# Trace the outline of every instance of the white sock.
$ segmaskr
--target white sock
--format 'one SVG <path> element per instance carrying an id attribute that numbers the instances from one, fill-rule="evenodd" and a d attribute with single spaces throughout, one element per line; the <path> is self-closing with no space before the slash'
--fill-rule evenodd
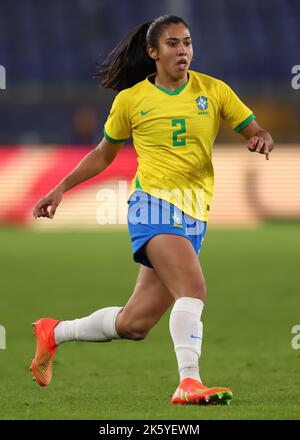
<path id="1" fill-rule="evenodd" d="M 83 341 L 106 342 L 110 341 L 113 339 L 120 339 L 120 337 L 117 333 L 115 327 L 115 321 L 118 313 L 123 307 L 108 307 L 97 311 L 86 317 L 79 319 L 59 322 L 54 329 L 54 335 L 56 344 L 69 341 Z"/>
<path id="2" fill-rule="evenodd" d="M 201 352 L 203 329 L 203 323 L 200 321 L 204 303 L 199 299 L 188 297 L 182 297 L 176 301 L 171 312 L 169 324 L 170 331 L 173 342 L 178 364 L 178 368 L 180 376 L 180 381 L 188 377 L 201 381 L 199 370 L 199 360 Z"/>

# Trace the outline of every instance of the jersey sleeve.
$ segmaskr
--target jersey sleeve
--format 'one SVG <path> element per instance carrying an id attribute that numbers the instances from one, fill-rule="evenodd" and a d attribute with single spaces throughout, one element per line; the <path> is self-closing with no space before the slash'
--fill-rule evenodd
<path id="1" fill-rule="evenodd" d="M 129 138 L 131 134 L 131 124 L 129 114 L 129 107 L 128 98 L 124 91 L 120 91 L 114 100 L 107 120 L 104 126 L 103 134 L 108 141 L 112 143 L 116 143 L 123 142 Z"/>
<path id="2" fill-rule="evenodd" d="M 220 90 L 221 112 L 221 117 L 225 120 L 229 122 L 232 127 L 235 131 L 239 132 L 245 127 L 253 120 L 256 118 L 252 111 L 245 105 L 228 85 L 222 81 L 219 81 Z"/>

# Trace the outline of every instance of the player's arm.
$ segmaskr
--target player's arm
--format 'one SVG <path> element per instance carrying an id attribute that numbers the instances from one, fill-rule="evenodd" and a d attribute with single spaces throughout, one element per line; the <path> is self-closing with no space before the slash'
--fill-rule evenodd
<path id="1" fill-rule="evenodd" d="M 40 217 L 47 217 L 52 219 L 55 213 L 57 207 L 61 201 L 63 193 L 83 182 L 97 175 L 110 165 L 123 145 L 123 142 L 115 143 L 111 143 L 104 137 L 98 146 L 84 157 L 80 162 L 60 183 L 38 202 L 36 204 L 33 208 L 33 215 L 35 218 Z"/>
<path id="2" fill-rule="evenodd" d="M 265 154 L 268 161 L 269 159 L 269 153 L 273 150 L 274 146 L 274 142 L 269 132 L 259 126 L 259 124 L 254 120 L 241 130 L 240 129 L 240 134 L 245 137 L 248 142 L 248 147 L 249 151 L 253 152 L 257 152 L 261 154 Z"/>

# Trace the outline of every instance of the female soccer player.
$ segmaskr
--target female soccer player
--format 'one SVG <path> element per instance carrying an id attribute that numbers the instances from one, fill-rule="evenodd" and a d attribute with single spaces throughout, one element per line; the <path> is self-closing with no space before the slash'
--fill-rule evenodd
<path id="1" fill-rule="evenodd" d="M 53 357 L 59 344 L 68 341 L 109 341 L 113 339 L 142 340 L 172 304 L 169 326 L 177 358 L 180 382 L 171 400 L 172 403 L 191 404 L 228 403 L 233 396 L 229 388 L 208 387 L 203 384 L 198 370 L 202 339 L 202 325 L 201 318 L 206 292 L 205 280 L 197 257 L 205 234 L 209 207 L 213 189 L 212 147 L 218 131 L 220 118 L 227 120 L 233 128 L 248 140 L 248 150 L 269 156 L 274 144 L 270 134 L 258 125 L 252 112 L 223 81 L 188 69 L 194 56 L 189 26 L 182 18 L 166 15 L 136 28 L 113 50 L 98 72 L 101 85 L 118 91 L 104 129 L 104 136 L 99 145 L 82 159 L 75 169 L 33 207 L 33 216 L 52 219 L 65 191 L 103 171 L 113 161 L 125 140 L 132 135 L 139 162 L 137 173 L 132 183 L 132 192 L 129 201 L 128 224 L 132 242 L 134 260 L 141 264 L 135 288 L 127 304 L 122 307 L 110 307 L 99 310 L 89 316 L 69 321 L 43 318 L 34 323 L 34 335 L 37 341 L 36 353 L 31 365 L 32 372 L 41 386 L 47 386 L 51 381 Z"/>

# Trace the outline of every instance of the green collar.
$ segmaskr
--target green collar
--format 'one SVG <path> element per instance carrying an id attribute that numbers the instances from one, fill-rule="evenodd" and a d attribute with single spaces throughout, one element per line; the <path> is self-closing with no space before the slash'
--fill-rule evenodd
<path id="1" fill-rule="evenodd" d="M 188 82 L 187 80 L 187 82 L 175 90 L 173 91 L 171 91 L 160 86 L 154 84 L 158 89 L 167 94 L 173 96 L 171 95 L 176 95 L 180 94 L 181 91 L 187 86 Z"/>
<path id="2" fill-rule="evenodd" d="M 154 84 L 154 80 L 153 83 L 150 79 L 150 77 L 152 77 L 156 75 L 158 73 L 156 72 L 152 74 L 150 74 L 147 78 L 147 79 L 150 83 L 163 92 L 171 96 L 180 94 L 182 90 L 186 87 L 190 79 L 190 75 L 188 75 L 188 81 L 177 89 L 173 91 L 171 91 L 160 86 Z"/>

